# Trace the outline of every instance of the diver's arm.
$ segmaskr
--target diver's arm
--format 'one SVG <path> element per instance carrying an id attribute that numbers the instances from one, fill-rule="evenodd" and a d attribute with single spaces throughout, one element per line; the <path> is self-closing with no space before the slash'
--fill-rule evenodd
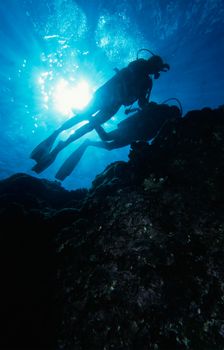
<path id="1" fill-rule="evenodd" d="M 102 126 L 98 125 L 99 126 L 95 126 L 95 129 L 97 133 L 103 142 L 104 141 L 109 141 L 113 140 L 112 134 L 114 133 L 110 132 L 109 133 L 104 130 Z"/>
<path id="2" fill-rule="evenodd" d="M 151 93 L 152 87 L 152 81 L 150 77 L 147 82 L 147 86 L 143 87 L 140 93 L 138 100 L 138 104 L 141 109 L 145 108 L 148 104 L 149 102 L 149 98 Z"/>

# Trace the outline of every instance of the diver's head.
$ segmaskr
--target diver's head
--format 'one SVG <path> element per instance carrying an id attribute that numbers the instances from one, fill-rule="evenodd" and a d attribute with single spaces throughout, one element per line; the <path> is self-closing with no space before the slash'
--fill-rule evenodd
<path id="1" fill-rule="evenodd" d="M 154 74 L 154 78 L 157 79 L 159 78 L 160 74 L 161 71 L 166 72 L 170 69 L 170 68 L 169 64 L 163 62 L 162 58 L 161 57 L 157 55 L 154 55 L 148 59 L 148 62 L 149 74 Z"/>

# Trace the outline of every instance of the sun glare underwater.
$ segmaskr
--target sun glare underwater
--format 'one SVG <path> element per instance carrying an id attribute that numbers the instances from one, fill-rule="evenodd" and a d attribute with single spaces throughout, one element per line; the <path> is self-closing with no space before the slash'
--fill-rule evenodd
<path id="1" fill-rule="evenodd" d="M 0 0 L 0 33 L 2 49 L 0 54 L 1 74 L 0 103 L 1 132 L 0 180 L 18 172 L 23 172 L 37 177 L 55 180 L 54 175 L 67 156 L 80 144 L 81 140 L 69 145 L 49 168 L 38 176 L 30 170 L 34 164 L 29 155 L 33 148 L 48 136 L 66 120 L 87 106 L 95 90 L 103 84 L 115 74 L 114 68 L 120 69 L 136 58 L 137 51 L 141 48 L 147 48 L 160 55 L 171 67 L 170 71 L 154 82 L 151 100 L 159 103 L 171 97 L 178 98 L 182 103 L 184 114 L 189 110 L 207 106 L 216 107 L 223 104 L 224 71 L 223 67 L 224 47 L 224 4 L 222 0 L 159 1 L 127 0 L 105 2 L 101 0 L 78 1 L 70 0 Z M 67 190 L 90 186 L 96 175 L 103 171 L 108 164 L 118 160 L 128 160 L 129 147 L 110 151 L 90 147 L 75 170 L 62 184 Z M 122 107 L 115 116 L 103 126 L 108 130 L 115 128 L 118 121 L 126 117 Z M 93 131 L 84 137 L 98 139 L 97 134 Z M 63 133 L 62 138 L 75 131 L 70 130 Z"/>

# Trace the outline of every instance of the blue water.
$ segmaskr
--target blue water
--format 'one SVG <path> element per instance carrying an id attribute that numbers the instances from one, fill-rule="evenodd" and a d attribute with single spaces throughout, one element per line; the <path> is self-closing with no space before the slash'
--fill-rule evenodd
<path id="1" fill-rule="evenodd" d="M 37 175 L 31 171 L 34 161 L 28 158 L 32 149 L 70 116 L 71 110 L 59 108 L 60 93 L 55 92 L 60 82 L 64 82 L 70 90 L 81 81 L 87 82 L 91 93 L 114 75 L 114 67 L 121 68 L 136 58 L 137 49 L 145 47 L 162 56 L 172 69 L 154 82 L 151 100 L 161 102 L 170 97 L 178 98 L 182 103 L 184 114 L 189 110 L 207 106 L 216 107 L 224 103 L 224 71 L 223 67 L 224 55 L 224 2 L 220 0 L 176 0 L 172 1 L 130 0 L 111 1 L 95 0 L 0 0 L 0 35 L 1 45 L 0 60 L 1 64 L 0 107 L 1 134 L 0 143 L 0 180 L 18 172 L 22 172 L 42 178 L 54 180 L 54 175 L 71 151 L 77 147 L 78 142 L 62 152 L 51 166 L 41 174 Z M 73 173 L 62 183 L 67 190 L 90 186 L 96 175 L 104 169 L 107 164 L 117 160 L 127 160 L 129 146 L 118 150 L 110 151 L 89 148 Z M 122 107 L 117 116 L 105 127 L 112 128 L 123 116 Z M 98 139 L 94 130 L 88 137 Z"/>

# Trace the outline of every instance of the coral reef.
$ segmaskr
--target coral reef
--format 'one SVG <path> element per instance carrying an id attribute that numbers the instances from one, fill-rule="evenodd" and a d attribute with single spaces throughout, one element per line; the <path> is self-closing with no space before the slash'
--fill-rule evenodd
<path id="1" fill-rule="evenodd" d="M 34 178 L 24 174 L 17 174 L 0 182 L 1 255 L 3 259 L 2 266 L 1 288 L 3 293 L 1 309 L 4 323 L 1 349 L 20 349 L 110 350 L 187 349 L 224 350 L 224 220 L 223 216 L 224 208 L 224 111 L 222 107 L 216 109 L 207 108 L 188 112 L 183 118 L 166 123 L 151 144 L 144 142 L 135 142 L 131 146 L 128 162 L 116 162 L 107 167 L 103 173 L 97 176 L 89 190 L 66 191 L 60 184 Z"/>

